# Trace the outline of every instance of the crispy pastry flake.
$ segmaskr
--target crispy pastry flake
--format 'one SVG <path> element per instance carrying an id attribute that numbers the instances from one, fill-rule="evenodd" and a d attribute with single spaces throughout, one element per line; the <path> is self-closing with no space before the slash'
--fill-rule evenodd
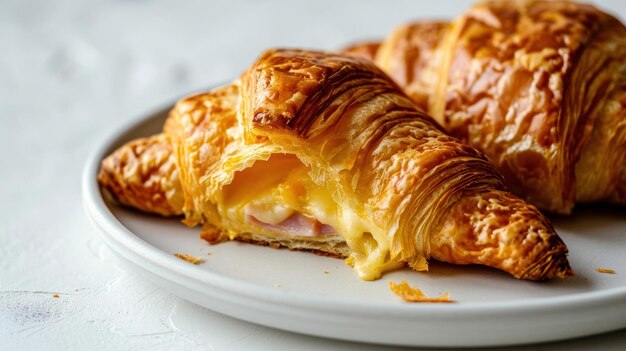
<path id="1" fill-rule="evenodd" d="M 196 265 L 203 262 L 203 259 L 199 257 L 192 255 L 188 254 L 174 253 L 173 255 L 183 260 L 193 264 Z"/>
<path id="2" fill-rule="evenodd" d="M 616 271 L 612 269 L 602 268 L 598 268 L 597 267 L 596 272 L 607 274 L 616 274 Z"/>
<path id="3" fill-rule="evenodd" d="M 433 298 L 428 296 L 422 292 L 419 288 L 410 286 L 407 282 L 403 280 L 402 282 L 398 283 L 388 280 L 389 287 L 392 292 L 407 302 L 416 302 L 439 303 L 451 303 L 456 301 L 450 299 L 450 295 L 446 293 L 438 297 Z"/>

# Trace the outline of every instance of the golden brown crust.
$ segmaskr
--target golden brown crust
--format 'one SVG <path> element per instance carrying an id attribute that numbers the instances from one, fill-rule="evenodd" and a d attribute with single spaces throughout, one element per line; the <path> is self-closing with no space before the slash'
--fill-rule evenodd
<path id="1" fill-rule="evenodd" d="M 377 51 L 375 58 L 376 63 L 398 83 L 415 103 L 425 111 L 428 111 L 429 102 L 438 80 L 438 63 L 442 58 L 442 52 L 438 49 L 448 31 L 449 23 L 438 21 L 423 21 L 399 27 L 382 43 Z"/>
<path id="2" fill-rule="evenodd" d="M 478 145 L 499 167 L 513 190 L 526 196 L 529 200 L 548 210 L 568 213 L 573 206 L 575 198 L 574 167 L 582 147 L 589 138 L 591 128 L 606 97 L 620 76 L 615 74 L 623 64 L 624 28 L 618 21 L 590 6 L 560 1 L 533 1 L 509 3 L 490 1 L 475 6 L 456 21 L 444 47 L 448 55 L 447 66 L 440 71 L 446 79 L 441 80 L 436 90 L 437 100 L 430 108 L 434 116 L 454 134 L 474 145 Z"/>
<path id="3" fill-rule="evenodd" d="M 610 194 L 609 202 L 620 205 L 626 205 L 626 159 L 623 166 L 622 166 L 618 183 L 614 191 Z"/>
<path id="4" fill-rule="evenodd" d="M 183 196 L 175 160 L 168 142 L 162 133 L 148 138 L 141 138 L 130 142 L 120 148 L 102 161 L 101 167 L 98 177 L 99 183 L 110 192 L 117 201 L 124 205 L 138 209 L 145 212 L 158 214 L 164 216 L 176 216 L 182 214 Z"/>
<path id="5" fill-rule="evenodd" d="M 543 209 L 568 214 L 575 202 L 608 201 L 624 204 L 624 182 L 620 177 L 626 151 L 620 93 L 626 67 L 626 29 L 619 21 L 589 5 L 565 1 L 531 1 L 485 1 L 475 5 L 450 24 L 440 23 L 437 30 L 431 22 L 420 22 L 398 28 L 380 47 L 375 61 L 399 83 L 418 105 L 422 106 L 450 133 L 486 153 L 502 173 L 512 190 Z"/>
<path id="6" fill-rule="evenodd" d="M 509 192 L 497 191 L 464 197 L 455 203 L 440 223 L 440 236 L 430 238 L 434 258 L 440 261 L 458 264 L 484 264 L 509 272 L 520 279 L 539 280 L 551 278 L 562 278 L 574 275 L 566 258 L 567 250 L 564 243 L 555 236 L 553 226 L 536 208 L 517 198 L 511 196 Z"/>
<path id="7" fill-rule="evenodd" d="M 308 139 L 337 120 L 324 115 L 329 110 L 326 104 L 345 94 L 350 94 L 355 88 L 363 92 L 366 88 L 369 95 L 384 94 L 390 91 L 399 92 L 397 86 L 369 60 L 337 54 L 297 50 L 268 50 L 252 65 L 242 78 L 242 96 L 240 108 L 242 115 L 249 119 L 243 122 L 247 132 L 254 135 L 263 134 L 262 130 L 279 130 L 288 131 Z"/>
<path id="8" fill-rule="evenodd" d="M 611 94 L 605 102 L 601 113 L 595 122 L 589 139 L 582 150 L 581 156 L 576 165 L 576 202 L 585 202 L 608 201 L 617 204 L 626 205 L 626 78 Z"/>
<path id="9" fill-rule="evenodd" d="M 506 191 L 501 177 L 483 154 L 444 134 L 436 123 L 416 107 L 391 80 L 368 60 L 330 53 L 296 50 L 270 50 L 263 54 L 238 83 L 182 100 L 171 112 L 164 129 L 171 143 L 180 173 L 185 201 L 184 211 L 187 225 L 204 223 L 202 237 L 211 242 L 233 239 L 316 250 L 336 255 L 334 249 L 313 243 L 318 239 L 272 237 L 249 233 L 247 227 L 228 215 L 229 187 L 237 175 L 259 161 L 269 161 L 273 154 L 293 154 L 308 170 L 313 182 L 329 191 L 334 201 L 359 218 L 367 218 L 375 236 L 383 232 L 385 242 L 377 242 L 381 251 L 386 241 L 392 262 L 405 262 L 415 269 L 427 269 L 426 260 L 431 257 L 459 264 L 478 263 L 502 269 L 519 278 L 537 280 L 572 275 L 566 260 L 567 250 L 547 220 L 533 207 Z"/>
<path id="10" fill-rule="evenodd" d="M 368 59 L 370 60 L 374 60 L 377 52 L 379 50 L 381 43 L 380 41 L 370 41 L 368 42 L 361 42 L 350 45 L 341 49 L 342 53 L 350 55 Z"/>
<path id="11" fill-rule="evenodd" d="M 207 220 L 206 216 L 218 217 L 214 203 L 203 190 L 208 185 L 202 177 L 213 172 L 223 166 L 224 154 L 229 149 L 236 149 L 238 142 L 234 133 L 238 133 L 236 112 L 234 108 L 238 98 L 238 85 L 228 85 L 223 87 L 215 89 L 209 93 L 195 95 L 179 101 L 171 112 L 164 126 L 164 131 L 169 137 L 174 153 L 183 186 L 185 223 L 191 226 L 206 222 L 215 223 L 217 219 Z M 214 240 L 223 240 L 223 235 L 219 234 Z"/>

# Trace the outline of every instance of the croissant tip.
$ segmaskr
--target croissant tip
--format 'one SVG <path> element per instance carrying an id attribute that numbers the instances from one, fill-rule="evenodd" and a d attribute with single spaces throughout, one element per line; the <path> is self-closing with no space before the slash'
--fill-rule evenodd
<path id="1" fill-rule="evenodd" d="M 528 280 L 539 281 L 553 279 L 563 279 L 576 276 L 572 269 L 567 258 L 567 251 L 564 252 L 559 252 L 548 255 L 545 259 L 538 261 L 538 263 L 518 276 L 516 278 Z"/>
<path id="2" fill-rule="evenodd" d="M 544 279 L 553 279 L 551 278 L 563 279 L 573 277 L 575 276 L 575 274 L 570 266 L 568 260 L 564 254 L 560 259 L 552 262 L 555 262 L 551 269 L 549 269 Z"/>

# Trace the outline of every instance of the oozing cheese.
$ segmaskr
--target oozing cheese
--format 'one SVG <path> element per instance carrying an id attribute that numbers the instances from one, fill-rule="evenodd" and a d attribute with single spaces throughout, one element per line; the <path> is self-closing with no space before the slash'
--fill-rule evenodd
<path id="1" fill-rule="evenodd" d="M 269 228 L 256 226 L 248 220 L 251 215 L 260 222 L 275 226 L 281 223 L 295 213 L 316 219 L 323 224 L 329 225 L 344 238 L 351 252 L 345 263 L 352 265 L 360 278 L 366 280 L 378 279 L 383 272 L 401 266 L 401 262 L 394 262 L 389 256 L 389 240 L 385 231 L 375 226 L 366 219 L 359 216 L 348 206 L 336 203 L 326 189 L 314 183 L 308 173 L 308 169 L 293 155 L 274 155 L 267 161 L 258 161 L 251 167 L 236 175 L 234 181 L 224 189 L 224 213 L 231 221 L 246 222 L 253 226 L 252 230 L 257 230 L 267 233 Z"/>

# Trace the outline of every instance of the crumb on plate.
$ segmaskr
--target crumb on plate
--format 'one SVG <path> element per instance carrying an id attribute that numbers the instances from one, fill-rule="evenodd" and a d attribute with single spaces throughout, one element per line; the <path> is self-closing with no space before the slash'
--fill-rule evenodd
<path id="1" fill-rule="evenodd" d="M 326 275 L 330 274 L 330 272 L 325 270 L 325 271 L 322 272 Z"/>
<path id="2" fill-rule="evenodd" d="M 202 258 L 195 256 L 187 254 L 174 253 L 174 256 L 193 264 L 197 264 L 202 262 Z"/>
<path id="3" fill-rule="evenodd" d="M 412 287 L 405 281 L 398 283 L 388 280 L 389 287 L 392 292 L 407 302 L 420 302 L 441 303 L 445 303 L 456 302 L 450 299 L 450 295 L 446 293 L 440 296 L 441 297 L 432 298 L 423 293 L 421 290 L 415 287 Z"/>
<path id="4" fill-rule="evenodd" d="M 52 297 L 55 298 L 59 298 L 59 295 L 57 294 L 53 294 Z"/>
<path id="5" fill-rule="evenodd" d="M 274 287 L 279 288 L 281 287 L 281 284 L 277 283 L 276 284 L 275 282 Z"/>
<path id="6" fill-rule="evenodd" d="M 600 273 L 611 274 L 616 274 L 616 271 L 612 269 L 602 268 L 597 268 L 596 271 Z"/>

